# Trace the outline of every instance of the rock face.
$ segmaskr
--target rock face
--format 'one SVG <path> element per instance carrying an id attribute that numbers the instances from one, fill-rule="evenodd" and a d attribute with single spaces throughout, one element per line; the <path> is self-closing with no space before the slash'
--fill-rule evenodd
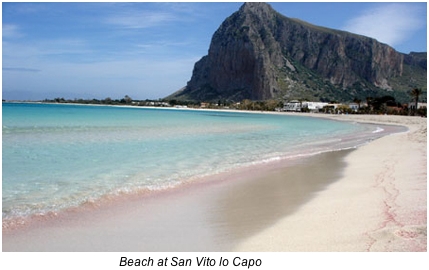
<path id="1" fill-rule="evenodd" d="M 393 95 L 399 100 L 407 98 L 406 91 L 416 87 L 426 87 L 426 53 L 413 53 L 406 55 L 398 52 L 387 45 L 378 42 L 374 39 L 341 31 L 315 26 L 299 20 L 288 18 L 278 13 L 265 3 L 245 3 L 240 9 L 225 20 L 213 36 L 208 54 L 195 64 L 192 77 L 186 87 L 168 97 L 170 99 L 183 99 L 203 101 L 222 100 L 240 101 L 244 99 L 261 100 L 276 98 L 294 99 L 303 98 L 314 100 L 331 100 L 350 101 L 354 98 L 363 98 L 373 95 Z"/>

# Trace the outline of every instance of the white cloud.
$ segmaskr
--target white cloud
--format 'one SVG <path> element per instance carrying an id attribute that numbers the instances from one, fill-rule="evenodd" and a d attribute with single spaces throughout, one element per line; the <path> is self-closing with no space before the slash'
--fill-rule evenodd
<path id="1" fill-rule="evenodd" d="M 32 14 L 39 13 L 47 11 L 48 7 L 46 4 L 42 3 L 36 3 L 26 2 L 28 3 L 23 2 L 18 5 L 14 5 L 8 6 L 8 9 L 9 11 L 14 13 L 15 14 Z"/>
<path id="2" fill-rule="evenodd" d="M 25 65 L 38 62 L 42 59 L 47 57 L 53 60 L 58 59 L 67 59 L 67 57 L 76 62 L 76 57 L 78 56 L 82 58 L 92 54 L 92 50 L 89 49 L 84 40 L 78 39 L 48 39 L 46 40 L 35 40 L 30 43 L 25 41 L 23 42 L 3 42 L 3 66 L 14 66 L 17 64 L 21 64 Z"/>
<path id="3" fill-rule="evenodd" d="M 118 15 L 112 16 L 106 19 L 107 23 L 121 27 L 131 29 L 139 29 L 151 27 L 156 26 L 160 24 L 174 20 L 174 16 L 171 14 L 163 12 L 141 12 L 137 13 L 133 12 L 128 12 Z"/>
<path id="4" fill-rule="evenodd" d="M 364 13 L 348 21 L 342 29 L 350 32 L 363 35 L 374 38 L 381 42 L 394 46 L 402 43 L 403 42 L 425 23 L 420 18 L 420 10 L 415 7 L 410 5 L 393 3 L 376 7 L 365 11 Z"/>
<path id="5" fill-rule="evenodd" d="M 3 91 L 13 91 L 24 96 L 20 98 L 8 94 L 7 99 L 36 99 L 53 98 L 57 96 L 63 96 L 67 98 L 101 98 L 109 96 L 113 98 L 118 98 L 127 94 L 137 99 L 154 98 L 160 98 L 172 93 L 185 85 L 192 73 L 192 69 L 197 57 L 182 57 L 163 59 L 154 59 L 149 55 L 135 54 L 131 57 L 113 57 L 111 61 L 106 59 L 95 61 L 61 61 L 43 57 L 47 53 L 66 53 L 70 50 L 60 51 L 55 46 L 43 49 L 38 44 L 37 48 L 28 49 L 22 46 L 17 47 L 19 53 L 3 59 L 4 72 L 3 81 Z M 29 89 L 35 91 L 34 95 L 20 93 Z M 8 44 L 7 51 L 12 44 Z"/>
<path id="6" fill-rule="evenodd" d="M 19 28 L 17 25 L 9 24 L 3 24 L 2 27 L 2 34 L 3 38 L 18 38 L 23 36 L 21 32 L 20 33 Z"/>

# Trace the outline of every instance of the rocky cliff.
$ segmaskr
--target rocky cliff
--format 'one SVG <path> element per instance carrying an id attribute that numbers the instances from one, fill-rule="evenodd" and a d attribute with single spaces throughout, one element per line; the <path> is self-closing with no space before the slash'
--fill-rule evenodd
<path id="1" fill-rule="evenodd" d="M 387 45 L 380 43 L 374 39 L 342 31 L 320 27 L 295 19 L 288 18 L 278 13 L 265 3 L 244 3 L 240 9 L 225 20 L 213 35 L 208 54 L 196 63 L 190 80 L 184 88 L 168 97 L 169 98 L 205 101 L 224 99 L 234 101 L 240 101 L 244 99 L 261 100 L 276 98 L 292 99 L 331 100 L 349 101 L 358 98 L 364 99 L 368 96 L 391 95 L 400 100 L 408 99 L 406 92 L 415 87 L 426 87 L 426 53 L 414 53 L 407 55 L 398 52 Z"/>

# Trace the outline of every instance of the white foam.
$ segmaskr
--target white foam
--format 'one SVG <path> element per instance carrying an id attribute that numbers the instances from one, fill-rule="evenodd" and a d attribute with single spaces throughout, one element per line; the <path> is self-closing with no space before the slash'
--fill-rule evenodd
<path id="1" fill-rule="evenodd" d="M 371 133 L 379 133 L 384 131 L 384 129 L 379 127 L 377 127 L 377 129 Z"/>

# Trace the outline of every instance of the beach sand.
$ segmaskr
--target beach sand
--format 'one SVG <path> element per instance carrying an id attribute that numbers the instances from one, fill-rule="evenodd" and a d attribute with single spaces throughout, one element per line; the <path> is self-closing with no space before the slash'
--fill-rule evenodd
<path id="1" fill-rule="evenodd" d="M 340 116 L 331 116 L 338 120 L 370 122 L 405 125 L 409 128 L 409 132 L 386 136 L 357 149 L 322 154 L 299 160 L 289 160 L 245 168 L 237 171 L 218 175 L 161 192 L 124 196 L 99 204 L 90 204 L 84 209 L 71 211 L 53 218 L 41 218 L 24 227 L 13 230 L 3 230 L 3 251 L 426 251 L 427 212 L 426 119 L 411 117 L 373 116 Z"/>
<path id="2" fill-rule="evenodd" d="M 287 216 L 273 226 L 243 241 L 235 250 L 240 251 L 427 251 L 427 119 L 397 116 L 345 115 L 334 115 L 332 119 L 373 123 L 398 124 L 409 127 L 409 132 L 390 135 L 374 141 L 350 153 L 345 160 L 347 165 L 341 178 L 292 215 Z"/>
<path id="3" fill-rule="evenodd" d="M 177 251 L 230 251 L 245 239 L 272 226 L 282 218 L 295 212 L 330 184 L 338 179 L 345 164 L 343 159 L 351 150 L 317 155 L 306 159 L 255 166 L 230 173 L 221 174 L 166 191 L 129 196 L 124 196 L 96 205 L 90 205 L 82 210 L 74 211 L 52 218 L 46 217 L 33 221 L 29 226 L 9 231 L 3 231 L 3 251 Z"/>

